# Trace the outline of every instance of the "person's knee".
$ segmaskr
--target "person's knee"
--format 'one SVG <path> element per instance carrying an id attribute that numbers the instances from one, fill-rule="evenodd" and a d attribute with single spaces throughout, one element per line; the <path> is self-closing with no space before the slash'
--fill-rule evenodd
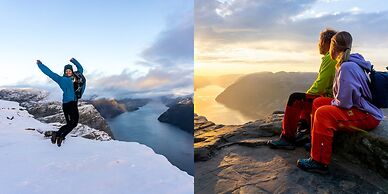
<path id="1" fill-rule="evenodd" d="M 334 127 L 333 124 L 335 121 L 333 117 L 332 116 L 334 111 L 332 106 L 330 105 L 326 105 L 319 107 L 316 111 L 314 117 L 314 124 L 313 122 L 315 132 L 327 129 Z"/>
<path id="2" fill-rule="evenodd" d="M 329 98 L 323 97 L 317 97 L 319 98 L 315 98 L 313 101 L 313 107 L 317 107 L 316 108 L 326 105 L 330 105 L 331 100 L 330 102 Z"/>
<path id="3" fill-rule="evenodd" d="M 326 106 L 321 106 L 316 110 L 315 114 L 315 118 L 318 119 L 326 118 L 327 116 L 331 114 L 331 112 L 330 105 L 324 105 Z"/>
<path id="4" fill-rule="evenodd" d="M 296 93 L 292 93 L 289 97 L 287 105 L 290 106 L 296 101 L 305 99 L 306 95 L 307 94 L 303 93 L 295 92 Z"/>
<path id="5" fill-rule="evenodd" d="M 321 103 L 323 99 L 323 97 L 317 97 L 319 98 L 315 98 L 313 101 L 313 105 L 317 105 Z"/>

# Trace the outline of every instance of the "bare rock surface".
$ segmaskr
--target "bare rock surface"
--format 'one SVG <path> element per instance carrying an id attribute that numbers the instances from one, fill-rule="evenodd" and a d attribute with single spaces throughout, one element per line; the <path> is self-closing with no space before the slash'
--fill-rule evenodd
<path id="1" fill-rule="evenodd" d="M 281 131 L 281 122 L 285 113 L 281 111 L 276 111 L 265 119 L 250 122 L 243 125 L 218 125 L 199 115 L 194 115 L 194 136 L 195 174 L 195 193 L 225 193 L 236 194 L 271 193 L 388 193 L 388 181 L 384 175 L 384 171 L 372 167 L 384 166 L 384 160 L 388 155 L 388 150 L 384 142 L 387 135 L 385 131 L 388 127 L 385 119 L 380 126 L 371 133 L 363 134 L 340 134 L 335 137 L 335 150 L 329 170 L 329 175 L 323 175 L 308 173 L 297 168 L 296 161 L 300 158 L 308 158 L 308 154 L 301 146 L 292 151 L 270 149 L 267 145 L 268 140 L 276 138 Z M 361 147 L 361 151 L 348 152 L 352 147 L 355 151 Z M 359 142 L 358 147 L 354 147 L 354 142 Z M 338 142 L 345 137 L 345 142 Z M 362 152 L 365 156 L 359 156 Z M 365 160 L 361 158 L 370 158 Z"/>

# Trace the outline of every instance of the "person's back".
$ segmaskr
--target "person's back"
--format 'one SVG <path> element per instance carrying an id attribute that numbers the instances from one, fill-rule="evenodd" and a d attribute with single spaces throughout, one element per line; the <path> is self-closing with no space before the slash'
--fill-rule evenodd
<path id="1" fill-rule="evenodd" d="M 332 97 L 333 95 L 333 82 L 335 74 L 335 67 L 336 61 L 330 58 L 330 55 L 328 51 L 327 51 L 325 55 L 322 58 L 321 63 L 318 74 L 316 79 L 306 93 L 312 95 L 321 96 Z"/>
<path id="2" fill-rule="evenodd" d="M 349 60 L 341 65 L 337 73 L 333 88 L 334 88 L 334 94 L 336 98 L 333 102 L 333 105 L 347 109 L 355 107 L 368 112 L 373 115 L 376 119 L 381 120 L 383 119 L 383 111 L 371 103 L 372 95 L 369 86 L 369 80 L 367 76 L 364 71 L 365 68 L 371 70 L 372 66 L 369 61 L 365 61 L 365 59 L 359 53 L 349 55 Z M 340 82 L 346 80 L 346 87 L 340 87 Z"/>

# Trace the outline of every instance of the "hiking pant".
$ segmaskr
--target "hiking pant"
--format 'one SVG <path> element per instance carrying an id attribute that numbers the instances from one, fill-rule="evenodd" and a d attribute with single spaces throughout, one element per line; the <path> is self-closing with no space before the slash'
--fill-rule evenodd
<path id="1" fill-rule="evenodd" d="M 58 130 L 57 134 L 63 138 L 69 133 L 77 126 L 79 119 L 79 114 L 78 110 L 77 101 L 70 101 L 72 102 L 65 103 L 64 102 L 62 106 L 63 110 L 66 121 L 66 125 L 64 125 Z"/>
<path id="2" fill-rule="evenodd" d="M 323 164 L 327 165 L 329 164 L 332 152 L 332 148 L 333 136 L 335 131 L 339 131 L 354 132 L 363 130 L 365 131 L 369 131 L 376 127 L 380 123 L 381 122 L 373 117 L 373 116 L 366 112 L 354 107 L 347 109 L 340 108 L 336 106 L 330 105 L 333 98 L 321 97 L 314 100 L 312 110 L 313 120 L 312 131 L 311 133 L 312 137 L 312 141 L 311 156 L 314 160 Z"/>
<path id="3" fill-rule="evenodd" d="M 284 137 L 289 140 L 294 140 L 297 129 L 298 122 L 301 120 L 305 120 L 306 121 L 308 126 L 310 126 L 311 120 L 310 116 L 312 107 L 312 103 L 315 98 L 320 97 L 316 95 L 312 95 L 304 93 L 294 93 L 289 96 L 289 97 L 285 111 L 284 120 L 283 118 L 282 127 L 282 137 Z"/>

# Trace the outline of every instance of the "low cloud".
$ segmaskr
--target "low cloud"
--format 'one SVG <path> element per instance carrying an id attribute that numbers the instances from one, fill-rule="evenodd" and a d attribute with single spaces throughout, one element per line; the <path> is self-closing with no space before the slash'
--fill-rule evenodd
<path id="1" fill-rule="evenodd" d="M 181 95 L 191 94 L 193 91 L 192 87 L 193 83 L 193 75 L 192 70 L 182 71 L 184 70 L 175 71 L 173 70 L 167 71 L 163 69 L 151 69 L 146 75 L 135 78 L 135 72 L 123 70 L 122 74 L 105 76 L 95 76 L 91 75 L 87 77 L 93 77 L 88 86 L 89 91 L 89 95 L 96 95 L 106 97 L 115 97 L 119 98 L 128 97 L 153 97 L 172 94 Z"/>

